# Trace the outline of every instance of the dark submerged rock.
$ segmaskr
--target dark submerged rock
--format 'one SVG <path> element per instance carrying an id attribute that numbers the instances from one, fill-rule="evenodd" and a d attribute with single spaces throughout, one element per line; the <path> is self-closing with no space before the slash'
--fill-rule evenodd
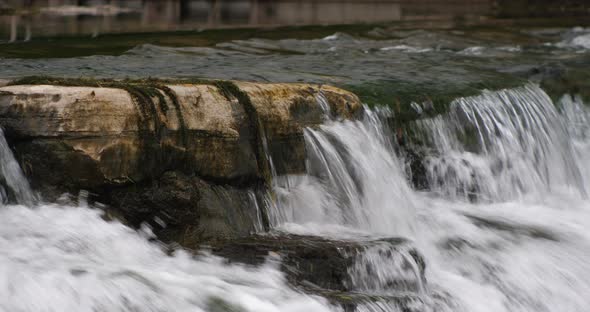
<path id="1" fill-rule="evenodd" d="M 420 286 L 425 284 L 425 264 L 422 257 L 409 241 L 401 238 L 355 240 L 332 240 L 320 237 L 283 234 L 272 234 L 268 235 L 254 235 L 249 237 L 222 241 L 207 247 L 213 254 L 226 258 L 231 262 L 244 263 L 250 265 L 260 265 L 266 261 L 280 260 L 280 269 L 285 272 L 290 283 L 308 293 L 325 297 L 333 304 L 340 306 L 346 311 L 354 311 L 359 305 L 380 306 L 394 306 L 404 311 L 412 311 L 410 307 L 412 302 L 419 301 Z M 371 265 L 362 261 L 364 256 L 378 248 L 378 253 L 370 256 L 382 256 L 385 260 L 398 259 L 407 264 L 405 267 L 415 279 L 410 280 L 403 274 L 389 278 L 388 283 L 381 288 L 367 288 L 354 281 L 359 266 Z M 368 268 L 366 279 L 375 279 L 379 278 Z"/>
<path id="2" fill-rule="evenodd" d="M 334 240 L 313 236 L 305 236 L 285 234 L 271 235 L 254 235 L 246 238 L 234 239 L 220 242 L 209 247 L 213 253 L 233 261 L 254 265 L 259 265 L 266 261 L 270 255 L 280 256 L 281 265 L 292 283 L 309 288 L 326 289 L 340 291 L 355 291 L 355 286 L 349 273 L 352 266 L 356 265 L 359 256 L 372 247 L 384 247 L 388 252 L 380 255 L 387 257 L 409 257 L 405 260 L 414 262 L 419 271 L 417 276 L 420 280 L 424 279 L 425 264 L 420 254 L 411 246 L 410 242 L 402 238 L 354 240 Z M 394 286 L 393 290 L 418 292 L 417 285 L 406 285 L 400 280 L 399 286 Z"/>

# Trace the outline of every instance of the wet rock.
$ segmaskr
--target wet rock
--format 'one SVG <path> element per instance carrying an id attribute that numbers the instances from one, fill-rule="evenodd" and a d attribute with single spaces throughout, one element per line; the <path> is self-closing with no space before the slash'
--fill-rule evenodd
<path id="1" fill-rule="evenodd" d="M 303 135 L 303 129 L 306 127 L 319 125 L 329 116 L 348 119 L 353 118 L 361 112 L 361 102 L 354 94 L 329 86 L 311 86 L 307 84 L 267 84 L 238 82 L 237 86 L 247 95 L 259 129 L 265 151 L 272 158 L 277 174 L 302 173 L 305 169 L 305 153 Z M 321 103 L 323 99 L 329 107 L 322 107 Z"/>
<path id="2" fill-rule="evenodd" d="M 20 80 L 23 84 L 0 87 L 0 123 L 15 154 L 34 189 L 40 192 L 45 200 L 54 201 L 64 193 L 76 194 L 83 189 L 89 191 L 91 200 L 108 205 L 130 224 L 135 225 L 158 218 L 168 225 L 159 231 L 162 235 L 189 245 L 202 240 L 212 240 L 247 235 L 261 225 L 260 216 L 252 213 L 250 200 L 253 193 L 263 193 L 270 180 L 270 155 L 280 173 L 300 173 L 304 171 L 305 148 L 302 129 L 323 123 L 325 111 L 316 98 L 321 94 L 334 118 L 353 118 L 361 108 L 359 99 L 349 92 L 332 87 L 303 84 L 269 84 L 222 81 L 128 81 L 38 78 Z"/>
<path id="3" fill-rule="evenodd" d="M 260 213 L 257 209 L 255 194 L 261 186 L 253 185 L 248 188 L 240 188 L 227 185 L 216 185 L 208 182 L 194 175 L 190 176 L 178 171 L 170 171 L 144 185 L 137 184 L 105 190 L 102 195 L 125 216 L 125 220 L 129 225 L 138 226 L 144 222 L 148 222 L 161 240 L 168 243 L 175 242 L 187 248 L 195 248 L 204 241 L 208 242 L 242 236 L 246 236 L 253 232 L 262 230 L 263 226 Z"/>
<path id="4" fill-rule="evenodd" d="M 552 99 L 555 103 L 559 103 L 559 99 L 566 94 L 576 95 L 580 96 L 586 101 L 590 100 L 590 75 L 585 69 L 588 64 L 581 62 L 572 62 L 572 64 L 567 64 L 567 68 L 562 64 L 547 64 L 532 69 L 528 72 L 532 81 L 538 82 L 543 89 Z"/>
<path id="5" fill-rule="evenodd" d="M 489 228 L 498 231 L 510 232 L 512 234 L 516 236 L 525 236 L 537 239 L 541 239 L 559 242 L 560 238 L 559 235 L 550 229 L 539 226 L 518 223 L 507 220 L 498 219 L 466 213 L 464 213 L 464 216 L 470 219 L 476 226 Z"/>
<path id="6" fill-rule="evenodd" d="M 427 97 L 425 101 L 422 103 L 422 107 L 423 107 L 425 112 L 433 112 L 434 110 L 434 105 L 433 101 L 429 98 Z"/>
<path id="7" fill-rule="evenodd" d="M 82 151 L 78 151 L 64 139 L 52 138 L 34 139 L 30 140 L 14 141 L 14 152 L 24 173 L 30 182 L 32 188 L 37 191 L 41 192 L 43 199 L 50 202 L 54 202 L 64 193 L 77 194 L 81 190 L 95 190 L 106 183 L 104 176 L 100 172 L 99 164 L 93 159 Z"/>
<path id="8" fill-rule="evenodd" d="M 415 189 L 420 190 L 428 190 L 429 188 L 428 173 L 424 163 L 425 159 L 425 155 L 423 151 L 416 147 L 411 144 L 406 144 L 403 148 L 402 152 L 408 178 Z"/>
<path id="9" fill-rule="evenodd" d="M 130 180 L 138 181 L 180 165 L 191 168 L 200 175 L 214 178 L 227 179 L 256 174 L 255 156 L 247 143 L 250 135 L 247 131 L 245 114 L 239 104 L 233 103 L 220 94 L 214 86 L 169 87 L 173 95 L 152 99 L 147 103 L 132 97 L 126 90 L 107 88 L 48 86 L 19 86 L 2 87 L 4 94 L 0 99 L 0 122 L 5 128 L 9 139 L 19 142 L 30 139 L 57 139 L 77 153 L 83 154 L 94 162 L 100 176 L 110 183 L 124 183 Z"/>
<path id="10" fill-rule="evenodd" d="M 324 291 L 317 293 L 329 300 L 333 304 L 340 307 L 346 312 L 366 311 L 383 312 L 393 311 L 414 312 L 429 311 L 428 307 L 418 295 L 405 293 L 406 294 L 390 295 L 370 295 L 361 293 L 351 292 Z"/>
<path id="11" fill-rule="evenodd" d="M 376 294 L 409 292 L 418 293 L 425 280 L 424 276 L 425 264 L 420 254 L 411 245 L 408 241 L 400 238 L 373 240 L 331 240 L 319 237 L 281 234 L 277 236 L 273 235 L 257 235 L 245 238 L 226 241 L 210 247 L 214 254 L 225 257 L 232 261 L 255 265 L 260 265 L 270 257 L 280 258 L 282 271 L 286 272 L 290 282 L 307 290 L 321 292 L 325 291 L 356 292 Z M 379 261 L 391 275 L 378 277 L 374 261 Z M 380 279 L 381 283 L 375 281 L 365 282 L 372 279 Z"/>
<path id="12" fill-rule="evenodd" d="M 415 123 L 409 123 L 398 129 L 397 134 L 397 144 L 398 152 L 402 160 L 403 158 L 407 179 L 416 190 L 428 190 L 430 186 L 426 165 L 427 155 L 433 152 L 429 150 L 427 138 L 420 127 Z"/>

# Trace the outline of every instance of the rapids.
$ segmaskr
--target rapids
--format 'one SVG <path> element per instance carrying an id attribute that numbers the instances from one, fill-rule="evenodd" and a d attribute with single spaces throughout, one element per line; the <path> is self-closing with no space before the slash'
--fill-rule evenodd
<path id="1" fill-rule="evenodd" d="M 396 295 L 400 288 L 392 288 L 392 281 L 402 279 L 416 284 L 418 300 L 405 307 L 403 311 L 515 312 L 520 311 L 585 312 L 590 303 L 590 202 L 587 195 L 590 190 L 590 112 L 580 98 L 565 95 L 556 105 L 536 84 L 519 88 L 497 91 L 483 91 L 481 95 L 457 99 L 452 103 L 448 114 L 415 122 L 416 139 L 425 142 L 426 155 L 424 164 L 431 191 L 416 191 L 408 181 L 405 162 L 387 121 L 394 113 L 386 109 L 365 109 L 364 116 L 358 121 L 327 120 L 323 126 L 305 131 L 307 153 L 307 175 L 274 176 L 275 201 L 267 205 L 272 231 L 323 236 L 338 239 L 408 237 L 423 255 L 426 263 L 425 281 L 404 268 L 406 261 L 394 257 L 386 245 L 369 247 L 357 257 L 349 272 L 354 290 L 367 295 Z M 155 242 L 147 226 L 136 232 L 119 223 L 102 220 L 100 211 L 83 203 L 33 204 L 34 197 L 2 135 L 0 142 L 1 168 L 5 186 L 22 205 L 6 204 L 0 211 L 0 311 L 337 311 L 342 309 L 319 296 L 305 294 L 289 285 L 272 257 L 259 267 L 229 264 L 222 259 L 206 253 L 194 256 L 180 249 L 169 255 Z M 356 311 L 401 311 L 401 307 L 375 299 L 356 306 Z"/>
<path id="2" fill-rule="evenodd" d="M 590 235 L 586 229 L 590 226 L 589 175 L 589 111 L 579 98 L 564 96 L 556 106 L 541 88 L 533 84 L 515 89 L 484 92 L 479 96 L 458 99 L 452 103 L 450 112 L 443 116 L 417 121 L 421 139 L 432 142 L 424 164 L 432 191 L 424 192 L 413 191 L 406 181 L 402 160 L 397 156 L 391 135 L 382 120 L 392 113 L 367 111 L 364 120 L 353 122 L 330 122 L 319 129 L 305 132 L 308 151 L 308 176 L 286 178 L 278 191 L 282 202 L 278 229 L 300 233 L 341 237 L 404 235 L 412 238 L 426 258 L 428 284 L 422 294 L 425 305 L 418 307 L 419 311 L 585 311 L 590 303 Z M 386 278 L 395 268 L 382 253 L 372 259 L 375 269 L 364 276 L 364 286 Z M 396 311 L 382 302 L 363 307 L 373 311 Z"/>

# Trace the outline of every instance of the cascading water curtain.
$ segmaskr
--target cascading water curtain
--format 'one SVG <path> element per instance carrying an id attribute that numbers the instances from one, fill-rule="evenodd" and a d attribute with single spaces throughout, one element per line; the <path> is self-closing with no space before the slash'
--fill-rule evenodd
<path id="1" fill-rule="evenodd" d="M 585 197 L 586 192 L 573 146 L 564 120 L 546 93 L 536 85 L 531 84 L 520 88 L 497 91 L 484 91 L 481 95 L 459 99 L 451 103 L 449 114 L 415 122 L 417 126 L 422 129 L 423 139 L 429 143 L 433 150 L 425 161 L 430 187 L 437 192 L 453 198 L 474 198 L 490 201 L 507 200 L 539 192 L 573 190 Z"/>
<path id="2" fill-rule="evenodd" d="M 18 203 L 30 206 L 35 202 L 35 197 L 30 188 L 29 184 L 13 154 L 9 147 L 4 135 L 3 131 L 0 127 L 0 178 L 5 186 L 5 188 L 0 185 L 0 201 L 4 203 L 8 202 L 10 196 L 8 194 L 13 194 L 14 200 Z"/>
<path id="3" fill-rule="evenodd" d="M 325 224 L 337 226 L 345 226 L 353 229 L 374 231 L 386 235 L 398 235 L 410 237 L 412 233 L 412 208 L 413 202 L 411 189 L 406 181 L 401 161 L 396 156 L 391 143 L 391 138 L 381 119 L 387 112 L 375 112 L 365 108 L 364 118 L 358 121 L 329 121 L 317 129 L 306 129 L 304 134 L 307 153 L 307 174 L 280 177 L 276 191 L 281 211 L 274 211 L 275 226 L 290 224 Z"/>

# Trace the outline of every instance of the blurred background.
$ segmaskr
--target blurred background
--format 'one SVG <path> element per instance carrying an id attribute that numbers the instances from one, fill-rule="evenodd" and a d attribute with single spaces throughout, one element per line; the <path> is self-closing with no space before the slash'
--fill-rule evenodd
<path id="1" fill-rule="evenodd" d="M 459 23 L 490 23 L 517 18 L 534 19 L 565 17 L 579 19 L 587 19 L 590 12 L 590 2 L 581 0 L 558 1 L 546 0 L 355 0 L 81 0 L 0 0 L 0 41 L 26 41 L 37 37 L 63 35 L 88 35 L 95 36 L 107 33 L 189 30 L 215 28 L 260 27 L 399 22 L 431 22 L 441 26 Z"/>

